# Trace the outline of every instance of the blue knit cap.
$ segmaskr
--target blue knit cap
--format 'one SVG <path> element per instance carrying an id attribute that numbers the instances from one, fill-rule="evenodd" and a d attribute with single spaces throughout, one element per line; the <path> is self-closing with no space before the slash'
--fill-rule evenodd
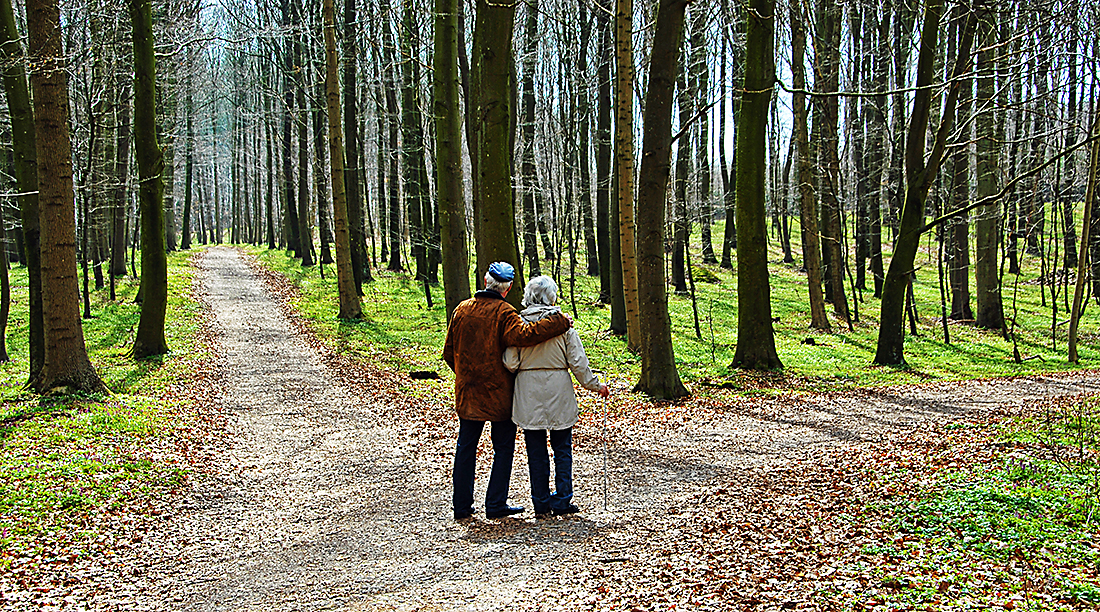
<path id="1" fill-rule="evenodd" d="M 488 271 L 491 276 L 499 282 L 512 282 L 514 279 L 514 267 L 507 262 L 499 261 L 491 264 L 489 267 Z"/>

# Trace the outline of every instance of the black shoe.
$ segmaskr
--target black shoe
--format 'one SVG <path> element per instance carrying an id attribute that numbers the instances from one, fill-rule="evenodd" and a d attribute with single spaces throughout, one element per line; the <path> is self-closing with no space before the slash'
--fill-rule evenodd
<path id="1" fill-rule="evenodd" d="M 490 512 L 491 511 L 486 511 L 486 517 L 491 519 L 498 518 L 502 518 L 525 512 L 525 508 L 516 506 L 507 506 L 502 510 Z"/>
<path id="2" fill-rule="evenodd" d="M 575 505 L 570 503 L 564 508 L 560 509 L 556 508 L 552 509 L 552 514 L 556 516 L 559 515 L 564 515 L 578 513 L 580 509 Z"/>
<path id="3" fill-rule="evenodd" d="M 471 509 L 461 511 L 454 511 L 454 520 L 460 520 L 469 518 L 473 516 L 473 510 Z"/>

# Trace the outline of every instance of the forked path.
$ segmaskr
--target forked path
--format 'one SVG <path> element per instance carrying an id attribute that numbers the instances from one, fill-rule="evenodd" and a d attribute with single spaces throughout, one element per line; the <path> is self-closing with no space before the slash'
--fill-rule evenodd
<path id="1" fill-rule="evenodd" d="M 645 547 L 635 529 L 691 504 L 704 487 L 731 482 L 841 448 L 863 446 L 974 410 L 1057 395 L 1096 391 L 1097 376 L 921 387 L 919 392 L 867 392 L 729 407 L 697 422 L 615 429 L 610 444 L 609 510 L 603 511 L 603 460 L 597 433 L 579 431 L 575 454 L 576 484 L 582 515 L 536 521 L 529 512 L 518 519 L 456 522 L 450 519 L 450 468 L 454 423 L 453 411 L 441 401 L 436 422 L 426 425 L 397 402 L 363 395 L 339 383 L 316 349 L 290 323 L 264 285 L 235 249 L 211 248 L 202 259 L 202 272 L 225 360 L 224 408 L 229 418 L 228 446 L 217 458 L 216 476 L 203 480 L 148 549 L 157 551 L 149 573 L 139 578 L 131 609 L 216 610 L 442 610 L 553 609 L 555 601 L 585 602 L 587 594 L 574 592 L 575 574 Z M 523 447 L 519 443 L 512 483 L 512 501 L 529 506 Z M 488 456 L 479 458 L 478 503 L 483 502 Z M 614 588 L 644 589 L 644 585 L 608 585 Z"/>

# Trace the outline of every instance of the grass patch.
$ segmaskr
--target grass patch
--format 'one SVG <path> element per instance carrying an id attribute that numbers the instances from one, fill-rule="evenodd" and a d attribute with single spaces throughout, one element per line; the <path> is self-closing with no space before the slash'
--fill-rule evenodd
<path id="1" fill-rule="evenodd" d="M 196 365 L 212 357 L 203 343 L 202 308 L 192 292 L 193 269 L 185 252 L 169 255 L 169 300 L 165 329 L 171 354 L 137 363 L 128 357 L 140 312 L 134 298 L 139 282 L 128 277 L 118 278 L 116 300 L 110 301 L 108 288 L 92 292 L 92 318 L 82 320 L 89 357 L 112 393 L 107 397 L 67 397 L 42 400 L 23 387 L 27 376 L 27 283 L 25 267 L 13 267 L 13 310 L 7 339 L 12 361 L 0 365 L 0 565 L 10 565 L 17 559 L 30 557 L 61 542 L 78 556 L 91 553 L 88 546 L 102 538 L 105 518 L 148 502 L 182 484 L 187 474 L 171 451 L 172 438 L 181 429 L 192 425 L 183 414 L 193 400 L 180 391 L 182 382 L 196 378 Z"/>
<path id="2" fill-rule="evenodd" d="M 1099 449 L 1094 438 L 1080 461 L 1050 455 L 1048 420 L 1041 414 L 1073 412 L 1078 402 L 1064 400 L 1025 417 L 966 428 L 944 429 L 944 438 L 932 449 L 924 449 L 899 462 L 886 462 L 876 481 L 879 492 L 888 491 L 869 505 L 860 520 L 883 527 L 878 542 L 862 548 L 868 563 L 863 569 L 888 587 L 862 597 L 864 603 L 874 600 L 891 605 L 922 605 L 974 607 L 1002 604 L 1037 610 L 1079 610 L 1099 602 L 1095 596 L 1100 592 L 1100 518 L 1096 511 L 1097 500 L 1095 463 L 1091 459 Z M 1095 398 L 1084 403 L 1095 406 Z"/>
<path id="3" fill-rule="evenodd" d="M 785 366 L 782 374 L 768 379 L 729 368 L 737 343 L 736 271 L 694 263 L 699 334 L 696 330 L 691 296 L 668 294 L 676 362 L 681 378 L 696 391 L 719 384 L 741 392 L 773 393 L 777 390 L 832 391 L 845 388 L 926 381 L 1015 376 L 1079 369 L 1066 360 L 1065 325 L 1052 337 L 1050 287 L 1039 284 L 1039 261 L 1023 254 L 1023 272 L 1018 282 L 1006 275 L 1004 291 L 1006 317 L 1015 317 L 1018 348 L 1023 357 L 1037 357 L 1018 364 L 1013 361 L 1013 344 L 1000 334 L 963 324 L 950 324 L 950 343 L 943 341 L 934 243 L 928 242 L 918 256 L 915 289 L 918 314 L 918 334 L 906 337 L 907 368 L 872 367 L 878 332 L 879 302 L 873 295 L 873 283 L 855 293 L 859 316 L 851 331 L 834 319 L 832 334 L 811 331 L 805 275 L 792 264 L 783 264 L 778 245 L 772 244 L 770 287 L 778 353 Z M 409 274 L 376 270 L 375 281 L 364 286 L 364 322 L 352 323 L 336 321 L 338 306 L 333 266 L 328 266 L 323 281 L 317 266 L 306 268 L 283 251 L 246 247 L 262 264 L 290 279 L 302 292 L 294 306 L 321 336 L 337 349 L 395 370 L 435 369 L 446 375 L 447 368 L 438 359 L 446 328 L 441 286 L 432 287 L 434 307 L 426 308 L 423 289 Z M 576 325 L 594 366 L 630 387 L 640 374 L 640 360 L 625 350 L 625 341 L 609 332 L 610 308 L 597 303 L 599 278 L 585 276 L 582 256 L 572 296 L 567 265 L 543 261 L 544 271 L 556 277 L 561 290 L 560 303 L 569 312 L 576 303 Z M 1081 323 L 1081 363 L 1086 365 L 1100 360 L 1100 309 L 1088 308 Z M 1058 312 L 1065 319 L 1065 295 L 1059 285 Z M 717 223 L 713 235 L 721 237 L 723 224 Z"/>

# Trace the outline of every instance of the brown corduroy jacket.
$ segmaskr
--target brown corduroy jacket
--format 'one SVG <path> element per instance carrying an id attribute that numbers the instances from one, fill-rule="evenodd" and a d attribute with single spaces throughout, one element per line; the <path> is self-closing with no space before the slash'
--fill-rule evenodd
<path id="1" fill-rule="evenodd" d="M 507 346 L 534 346 L 561 334 L 571 327 L 570 321 L 562 315 L 548 317 L 534 323 L 526 323 L 511 305 L 496 292 L 483 290 L 456 306 L 449 325 L 442 357 L 455 373 L 455 406 L 458 416 L 463 419 L 479 421 L 511 421 L 514 375 L 505 368 L 501 357 Z"/>

